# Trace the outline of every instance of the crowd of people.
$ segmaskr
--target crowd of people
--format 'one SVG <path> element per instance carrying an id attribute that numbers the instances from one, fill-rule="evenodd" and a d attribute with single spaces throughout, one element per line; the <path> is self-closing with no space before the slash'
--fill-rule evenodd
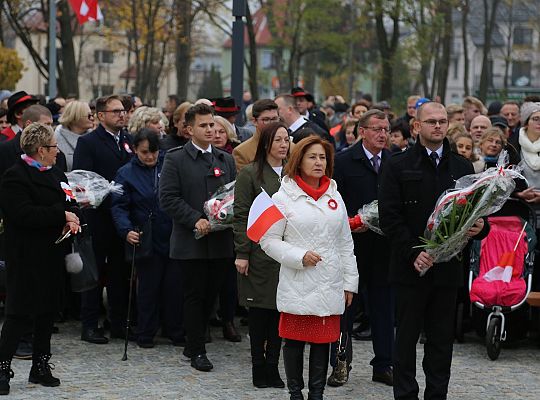
<path id="1" fill-rule="evenodd" d="M 237 105 L 234 98 L 200 99 L 193 103 L 169 96 L 162 109 L 144 105 L 136 95 L 109 95 L 90 102 L 59 98 L 46 101 L 23 91 L 0 96 L 0 204 L 4 228 L 1 254 L 6 263 L 6 314 L 0 338 L 0 394 L 9 394 L 12 357 L 33 359 L 29 382 L 56 387 L 61 381 L 52 375 L 50 343 L 55 321 L 71 317 L 81 320 L 81 341 L 104 345 L 112 338 L 128 338 L 142 348 L 152 348 L 159 333 L 174 345 L 184 347 L 183 354 L 195 369 L 206 372 L 214 369 L 204 346 L 211 340 L 209 324 L 220 324 L 225 339 L 235 343 L 243 340 L 234 322 L 239 314 L 248 327 L 254 387 L 287 387 L 292 399 L 302 399 L 304 348 L 309 343 L 309 399 L 322 399 L 325 387 L 345 385 L 353 367 L 352 338 L 373 340 L 372 381 L 392 386 L 395 399 L 418 399 L 420 389 L 416 380 L 416 344 L 421 334 L 425 336 L 423 368 L 426 376 L 425 399 L 446 399 L 450 375 L 458 288 L 464 285 L 463 264 L 458 258 L 439 264 L 417 245 L 439 196 L 459 178 L 500 164 L 520 166 L 529 186 L 520 185 L 513 195 L 540 211 L 540 98 L 484 104 L 475 97 L 466 97 L 462 104 L 445 105 L 417 95 L 407 98 L 405 115 L 395 115 L 388 101 L 374 102 L 369 94 L 350 106 L 341 96 L 330 96 L 318 107 L 312 94 L 298 86 L 286 94 Z M 64 257 L 73 252 L 69 236 L 89 235 L 99 276 L 98 285 L 79 294 L 71 292 Z M 77 204 L 65 174 L 73 170 L 91 171 L 122 186 L 122 191 L 109 195 L 97 209 Z M 213 230 L 203 206 L 220 187 L 235 181 L 233 229 Z M 252 204 L 265 194 L 282 216 L 255 240 L 250 232 Z M 351 229 L 348 218 L 373 201 L 378 200 L 382 236 L 363 226 Z M 491 230 L 487 218 L 479 218 L 467 234 L 479 241 Z M 135 286 L 134 312 L 128 316 L 130 284 Z M 286 384 L 278 371 L 281 353 L 286 375 Z M 338 358 L 345 354 L 346 369 L 338 368 Z M 136 270 L 136 284 L 130 279 L 132 265 Z"/>

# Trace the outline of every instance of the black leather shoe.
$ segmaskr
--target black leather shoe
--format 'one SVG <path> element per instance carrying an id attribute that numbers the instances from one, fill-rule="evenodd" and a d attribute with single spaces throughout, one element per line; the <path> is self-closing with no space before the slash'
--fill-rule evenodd
<path id="1" fill-rule="evenodd" d="M 371 329 L 369 326 L 367 329 L 359 332 L 353 332 L 351 336 L 356 340 L 364 341 L 368 341 L 372 340 Z"/>
<path id="2" fill-rule="evenodd" d="M 21 340 L 18 345 L 17 349 L 13 357 L 19 359 L 24 360 L 28 360 L 32 359 L 33 350 L 33 346 L 32 343 L 22 340 Z"/>
<path id="3" fill-rule="evenodd" d="M 108 339 L 108 338 L 104 336 L 101 330 L 93 328 L 89 328 L 87 329 L 83 329 L 81 336 L 81 340 L 91 343 L 96 344 L 107 344 L 109 340 Z"/>
<path id="4" fill-rule="evenodd" d="M 372 381 L 377 382 L 383 383 L 389 386 L 393 386 L 393 374 L 392 370 L 386 370 L 388 371 L 380 372 L 373 372 L 372 379 Z"/>
<path id="5" fill-rule="evenodd" d="M 224 322 L 223 329 L 223 337 L 227 340 L 231 342 L 241 342 L 241 335 L 237 332 L 235 327 L 233 323 L 231 322 Z"/>
<path id="6" fill-rule="evenodd" d="M 278 366 L 277 365 L 267 364 L 266 367 L 266 377 L 267 383 L 269 387 L 278 388 L 282 388 L 286 387 L 284 382 L 281 378 L 279 372 Z"/>
<path id="7" fill-rule="evenodd" d="M 201 354 L 191 358 L 191 366 L 196 369 L 203 372 L 207 372 L 213 369 L 213 365 L 208 359 L 205 354 Z"/>

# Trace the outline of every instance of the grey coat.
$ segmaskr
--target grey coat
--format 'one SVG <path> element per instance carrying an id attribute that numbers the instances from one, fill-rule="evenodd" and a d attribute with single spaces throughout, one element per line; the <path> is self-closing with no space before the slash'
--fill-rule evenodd
<path id="1" fill-rule="evenodd" d="M 206 217 L 203 211 L 203 205 L 220 186 L 235 180 L 236 172 L 234 161 L 231 155 L 212 146 L 212 155 L 208 158 L 196 149 L 190 140 L 184 147 L 171 149 L 166 155 L 163 168 L 161 173 L 159 195 L 161 206 L 165 213 L 173 219 L 173 228 L 170 243 L 170 257 L 178 260 L 203 259 L 233 258 L 233 237 L 232 230 L 228 229 L 211 233 L 198 240 L 195 239 L 193 231 L 198 220 Z M 220 176 L 215 176 L 215 168 L 220 169 Z"/>
<path id="2" fill-rule="evenodd" d="M 246 166 L 239 172 L 235 187 L 234 220 L 234 239 L 237 258 L 249 261 L 248 276 L 238 274 L 238 293 L 239 303 L 243 306 L 276 309 L 276 294 L 279 275 L 280 264 L 267 255 L 261 248 L 259 244 L 252 242 L 246 235 L 247 220 L 250 208 L 256 196 L 261 193 L 261 186 L 271 196 L 280 189 L 280 178 L 269 164 L 265 163 L 263 171 L 264 184 L 257 177 L 257 168 L 253 163 Z"/>

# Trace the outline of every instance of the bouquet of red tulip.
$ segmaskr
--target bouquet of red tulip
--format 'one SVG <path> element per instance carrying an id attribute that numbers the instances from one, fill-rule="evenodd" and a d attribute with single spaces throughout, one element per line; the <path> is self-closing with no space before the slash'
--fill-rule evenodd
<path id="1" fill-rule="evenodd" d="M 211 227 L 211 231 L 217 231 L 232 228 L 233 218 L 234 193 L 235 181 L 233 181 L 221 187 L 213 194 L 211 198 L 204 203 L 203 208 Z M 194 230 L 195 238 L 199 239 L 203 237 L 195 228 Z"/>
<path id="2" fill-rule="evenodd" d="M 380 235 L 384 235 L 382 231 L 379 226 L 378 200 L 375 200 L 370 203 L 366 204 L 360 209 L 358 210 L 358 214 L 348 219 L 349 221 L 350 229 L 353 230 L 360 228 L 364 226 Z"/>
<path id="3" fill-rule="evenodd" d="M 516 169 L 491 168 L 482 173 L 464 176 L 456 181 L 455 188 L 447 191 L 441 195 L 432 214 L 428 220 L 424 236 L 419 238 L 423 244 L 416 247 L 424 249 L 436 262 L 446 262 L 462 251 L 469 239 L 467 233 L 478 218 L 490 215 L 498 211 L 509 198 L 515 187 L 514 178 L 524 178 Z"/>

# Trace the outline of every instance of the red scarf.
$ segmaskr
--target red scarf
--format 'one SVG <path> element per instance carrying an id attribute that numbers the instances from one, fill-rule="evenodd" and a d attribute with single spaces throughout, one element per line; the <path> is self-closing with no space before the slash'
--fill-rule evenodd
<path id="1" fill-rule="evenodd" d="M 315 189 L 307 184 L 298 174 L 294 178 L 295 181 L 302 190 L 316 201 L 328 190 L 330 183 L 330 179 L 326 175 L 321 178 L 319 184 L 319 188 Z"/>

